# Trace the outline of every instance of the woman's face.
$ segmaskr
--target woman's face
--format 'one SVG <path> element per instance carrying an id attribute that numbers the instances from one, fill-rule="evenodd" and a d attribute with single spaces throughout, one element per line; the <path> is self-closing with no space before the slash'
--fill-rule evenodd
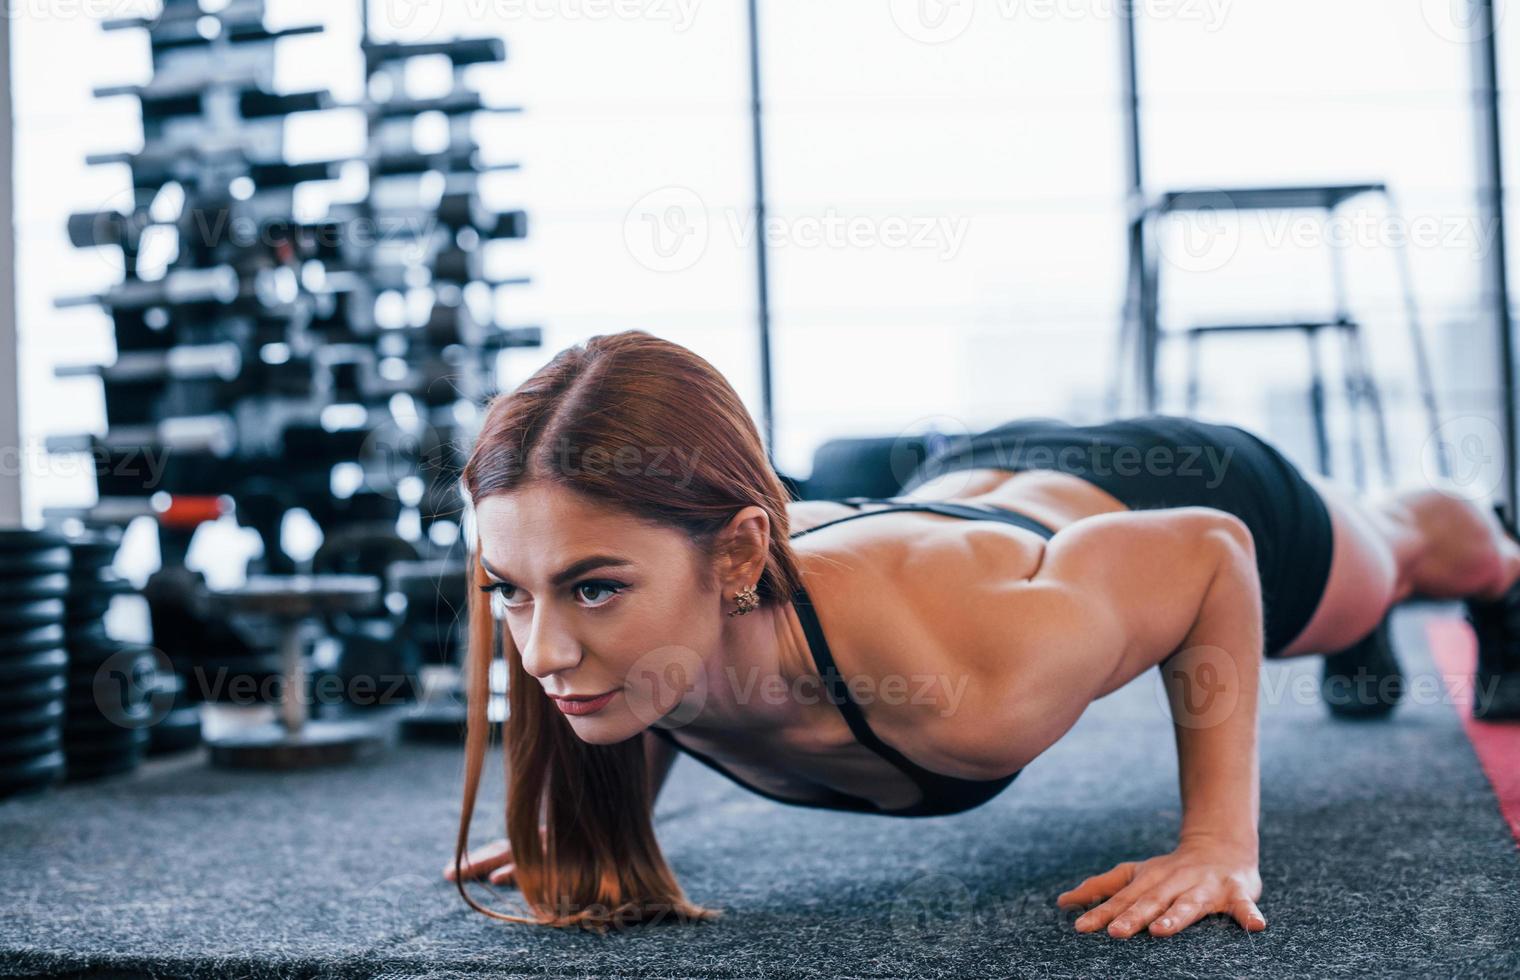
<path id="1" fill-rule="evenodd" d="M 552 485 L 537 483 L 478 501 L 475 508 L 493 615 L 507 627 L 527 674 L 534 676 L 583 741 L 603 745 L 628 739 L 688 701 L 702 680 L 702 667 L 718 647 L 723 623 L 720 592 L 688 536 L 677 529 L 652 526 Z"/>

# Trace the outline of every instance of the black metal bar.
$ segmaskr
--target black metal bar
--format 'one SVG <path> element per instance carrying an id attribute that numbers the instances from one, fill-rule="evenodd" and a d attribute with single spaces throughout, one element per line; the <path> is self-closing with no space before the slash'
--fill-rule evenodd
<path id="1" fill-rule="evenodd" d="M 1504 213 L 1504 191 L 1496 26 L 1492 0 L 1473 0 L 1472 50 L 1475 96 L 1480 103 L 1477 114 L 1479 223 L 1492 222 L 1492 247 L 1485 259 L 1485 277 L 1495 309 L 1495 324 L 1498 334 L 1503 402 L 1504 472 L 1504 501 L 1514 513 L 1517 502 L 1517 402 L 1514 337 L 1508 285 Z"/>
<path id="2" fill-rule="evenodd" d="M 1150 301 L 1149 270 L 1145 254 L 1145 207 L 1137 60 L 1136 3 L 1132 0 L 1119 0 L 1121 109 L 1123 114 L 1127 197 L 1126 208 L 1128 263 L 1128 280 L 1123 318 L 1124 322 L 1117 357 L 1132 356 L 1136 389 L 1145 410 L 1153 412 L 1157 401 L 1153 305 Z"/>
<path id="3" fill-rule="evenodd" d="M 13 110 L 10 84 L 11 70 L 12 20 L 8 15 L 0 25 L 0 77 L 8 81 L 0 93 L 0 171 L 4 176 L 4 185 L 0 189 L 0 377 L 6 380 L 0 387 L 0 446 L 21 448 L 19 392 L 19 370 L 16 305 L 14 299 L 15 273 L 14 204 L 11 177 L 13 170 Z M 19 526 L 22 518 L 22 481 L 20 471 L 0 473 L 0 525 Z"/>
<path id="4" fill-rule="evenodd" d="M 1120 78 L 1122 107 L 1124 112 L 1127 190 L 1132 194 L 1143 193 L 1143 162 L 1141 154 L 1141 127 L 1140 123 L 1137 57 L 1137 38 L 1135 25 L 1136 3 L 1132 0 L 1121 0 L 1119 21 L 1121 32 L 1121 63 Z"/>
<path id="5" fill-rule="evenodd" d="M 756 243 L 757 307 L 760 347 L 762 436 L 768 457 L 773 460 L 775 450 L 770 324 L 768 258 L 764 232 L 766 225 L 766 201 L 763 160 L 764 156 L 758 13 L 758 0 L 748 0 L 748 40 L 750 64 L 750 105 L 753 155 L 752 166 L 754 184 Z"/>

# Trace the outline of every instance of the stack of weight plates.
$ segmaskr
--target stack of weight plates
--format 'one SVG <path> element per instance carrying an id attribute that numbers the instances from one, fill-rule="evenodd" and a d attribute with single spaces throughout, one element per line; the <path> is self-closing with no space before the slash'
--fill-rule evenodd
<path id="1" fill-rule="evenodd" d="M 162 671 L 158 675 L 152 700 L 156 706 L 161 701 L 171 707 L 150 729 L 149 755 L 157 755 L 183 751 L 200 745 L 202 740 L 201 705 L 190 700 L 189 687 L 183 675 L 169 671 Z"/>
<path id="2" fill-rule="evenodd" d="M 151 647 L 114 640 L 105 629 L 104 617 L 113 596 L 134 591 L 129 583 L 119 577 L 111 567 L 122 536 L 118 528 L 89 531 L 67 539 L 73 554 L 67 601 L 67 638 L 69 653 L 68 698 L 63 738 L 69 779 L 83 779 L 131 771 L 140 763 L 149 742 L 158 671 L 158 657 Z"/>
<path id="3" fill-rule="evenodd" d="M 63 536 L 48 532 L 0 528 L 0 798 L 48 786 L 61 778 L 66 768 L 62 737 L 68 658 L 65 642 L 65 599 L 69 586 L 70 551 Z"/>

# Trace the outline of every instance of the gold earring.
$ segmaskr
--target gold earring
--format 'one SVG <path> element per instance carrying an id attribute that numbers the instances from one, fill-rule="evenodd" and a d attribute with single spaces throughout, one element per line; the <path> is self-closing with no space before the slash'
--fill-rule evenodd
<path id="1" fill-rule="evenodd" d="M 754 586 L 750 586 L 734 594 L 734 600 L 739 606 L 728 614 L 730 617 L 747 614 L 757 608 L 759 604 L 758 594 Z"/>

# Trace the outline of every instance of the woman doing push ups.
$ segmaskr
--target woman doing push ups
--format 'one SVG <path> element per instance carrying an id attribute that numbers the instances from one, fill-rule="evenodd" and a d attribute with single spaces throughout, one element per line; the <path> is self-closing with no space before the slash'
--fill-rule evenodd
<path id="1" fill-rule="evenodd" d="M 903 818 L 964 812 L 1002 792 L 1096 700 L 1160 666 L 1175 722 L 1183 818 L 1174 850 L 1107 869 L 1072 868 L 1074 887 L 1052 900 L 1082 913 L 1076 930 L 1171 935 L 1219 912 L 1252 931 L 1266 928 L 1258 869 L 1258 680 L 1263 658 L 1320 654 L 1373 685 L 1348 684 L 1338 711 L 1380 713 L 1397 701 L 1399 676 L 1382 625 L 1391 606 L 1412 595 L 1466 599 L 1480 637 L 1480 673 L 1511 680 L 1520 548 L 1489 511 L 1434 487 L 1363 502 L 1295 468 L 1274 448 L 1241 428 L 1158 415 L 1077 427 L 1046 419 L 1023 419 L 953 442 L 909 474 L 896 498 L 791 501 L 740 398 L 713 366 L 684 347 L 630 330 L 566 349 L 515 390 L 492 401 L 460 482 L 473 516 L 466 785 L 455 857 L 446 873 L 474 909 L 511 921 L 598 929 L 658 919 L 700 920 L 718 914 L 687 899 L 662 853 L 651 823 L 654 801 L 677 752 L 685 752 L 760 795 L 789 804 Z M 507 664 L 506 839 L 465 854 L 488 737 L 489 662 L 497 643 Z M 520 888 L 525 915 L 480 906 L 465 883 L 479 877 Z M 1497 701 L 1486 708 L 1496 718 L 1514 707 Z"/>

